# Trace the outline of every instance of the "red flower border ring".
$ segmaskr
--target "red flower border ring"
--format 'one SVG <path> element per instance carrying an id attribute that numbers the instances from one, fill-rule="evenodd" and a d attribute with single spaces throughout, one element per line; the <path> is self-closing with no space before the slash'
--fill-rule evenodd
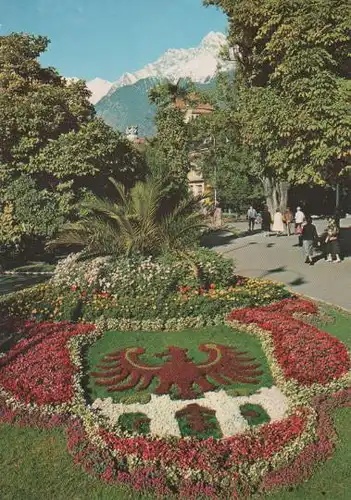
<path id="1" fill-rule="evenodd" d="M 160 494 L 168 494 L 176 491 L 189 498 L 204 495 L 216 497 L 223 489 L 237 495 L 247 494 L 260 488 L 267 489 L 283 484 L 296 483 L 296 476 L 289 467 L 293 461 L 305 463 L 311 450 L 317 452 L 313 455 L 321 460 L 333 448 L 317 421 L 322 414 L 327 424 L 328 416 L 325 395 L 335 394 L 333 401 L 341 405 L 347 404 L 351 397 L 345 389 L 350 383 L 349 375 L 350 361 L 346 347 L 337 339 L 294 317 L 294 313 L 316 314 L 317 308 L 312 302 L 299 299 L 286 299 L 271 306 L 233 311 L 228 318 L 228 324 L 247 333 L 257 335 L 260 339 L 271 368 L 276 384 L 290 399 L 290 415 L 283 420 L 262 425 L 253 430 L 219 440 L 210 439 L 206 440 L 146 437 L 129 435 L 111 426 L 86 404 L 82 383 L 84 372 L 82 360 L 82 348 L 93 343 L 103 334 L 104 325 L 58 323 L 22 324 L 23 338 L 5 355 L 0 358 L 0 420 L 21 422 L 25 424 L 35 422 L 45 426 L 65 424 L 68 434 L 68 446 L 75 457 L 89 472 L 111 482 L 124 482 L 140 489 L 149 488 Z"/>

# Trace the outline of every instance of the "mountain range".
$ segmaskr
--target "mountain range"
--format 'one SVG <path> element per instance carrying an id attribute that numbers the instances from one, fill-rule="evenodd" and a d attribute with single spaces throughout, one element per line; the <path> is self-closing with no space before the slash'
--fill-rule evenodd
<path id="1" fill-rule="evenodd" d="M 220 56 L 221 49 L 226 43 L 226 36 L 221 33 L 210 32 L 201 42 L 198 47 L 186 49 L 169 49 L 156 61 L 133 73 L 125 73 L 113 83 L 99 78 L 87 82 L 87 86 L 92 93 L 91 101 L 95 106 L 98 115 L 102 116 L 107 123 L 123 132 L 129 125 L 139 125 L 139 136 L 150 136 L 155 132 L 153 120 L 156 108 L 148 102 L 148 91 L 160 81 L 166 79 L 175 82 L 179 79 L 188 78 L 203 88 L 211 86 L 218 71 L 226 71 L 233 70 L 233 63 L 223 61 Z"/>

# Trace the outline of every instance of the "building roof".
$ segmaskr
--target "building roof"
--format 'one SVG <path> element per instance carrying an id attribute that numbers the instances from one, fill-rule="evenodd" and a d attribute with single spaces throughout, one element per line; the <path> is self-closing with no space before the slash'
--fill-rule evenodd
<path id="1" fill-rule="evenodd" d="M 175 105 L 178 109 L 183 110 L 191 110 L 192 114 L 203 114 L 213 112 L 214 108 L 211 104 L 207 103 L 204 103 L 200 102 L 196 103 L 197 98 L 195 94 L 191 94 L 189 97 L 190 103 L 185 102 L 185 100 L 178 97 L 175 101 Z M 191 102 L 192 100 L 193 102 L 192 104 Z"/>

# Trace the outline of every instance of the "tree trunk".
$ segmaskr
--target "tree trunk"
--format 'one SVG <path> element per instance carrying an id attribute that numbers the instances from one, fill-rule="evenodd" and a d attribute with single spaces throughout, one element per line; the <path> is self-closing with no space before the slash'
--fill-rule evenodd
<path id="1" fill-rule="evenodd" d="M 288 182 L 284 181 L 280 181 L 279 184 L 279 188 L 280 208 L 283 213 L 287 208 L 288 196 L 288 192 L 290 185 Z"/>
<path id="2" fill-rule="evenodd" d="M 264 191 L 269 212 L 271 213 L 272 217 L 278 208 L 281 211 L 285 211 L 287 207 L 287 201 L 288 195 L 289 183 L 284 181 L 278 180 L 271 177 L 264 177 L 262 180 Z"/>

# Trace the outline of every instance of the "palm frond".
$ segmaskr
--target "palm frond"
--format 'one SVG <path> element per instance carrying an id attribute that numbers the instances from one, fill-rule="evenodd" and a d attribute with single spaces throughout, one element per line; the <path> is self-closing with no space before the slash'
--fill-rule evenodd
<path id="1" fill-rule="evenodd" d="M 103 255 L 111 254 L 140 252 L 144 254 L 153 254 L 173 248 L 184 249 L 192 243 L 198 235 L 200 229 L 204 224 L 199 208 L 199 199 L 190 198 L 182 199 L 179 203 L 165 207 L 163 202 L 167 179 L 148 178 L 145 182 L 138 182 L 129 192 L 112 178 L 111 182 L 115 189 L 114 201 L 97 197 L 93 198 L 81 205 L 86 214 L 80 221 L 66 225 L 54 240 L 50 242 L 50 247 L 61 246 L 78 246 L 86 249 L 86 253 Z"/>

